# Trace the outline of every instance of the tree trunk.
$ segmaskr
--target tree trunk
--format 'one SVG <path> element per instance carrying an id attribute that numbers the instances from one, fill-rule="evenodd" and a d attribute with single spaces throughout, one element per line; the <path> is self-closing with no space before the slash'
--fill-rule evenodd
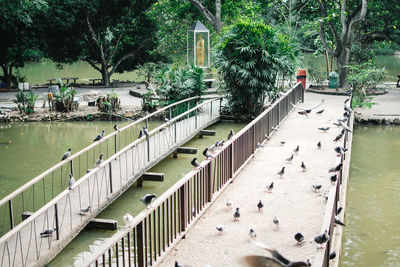
<path id="1" fill-rule="evenodd" d="M 104 66 L 102 66 L 101 71 L 103 82 L 105 86 L 110 86 L 110 75 L 106 67 Z"/>
<path id="2" fill-rule="evenodd" d="M 1 67 L 3 71 L 4 80 L 5 84 L 6 82 L 7 88 L 9 90 L 11 89 L 12 75 L 12 65 L 2 65 Z"/>

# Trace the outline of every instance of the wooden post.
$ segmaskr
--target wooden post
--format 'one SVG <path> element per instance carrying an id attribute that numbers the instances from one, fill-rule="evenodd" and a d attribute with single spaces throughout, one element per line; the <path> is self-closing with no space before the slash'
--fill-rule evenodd
<path id="1" fill-rule="evenodd" d="M 7 202 L 9 202 L 9 206 L 10 220 L 10 229 L 13 229 L 14 228 L 13 215 L 12 201 L 11 199 Z"/>
<path id="2" fill-rule="evenodd" d="M 185 199 L 186 194 L 186 186 L 185 184 L 181 186 L 179 196 L 181 205 L 180 206 L 180 225 L 181 227 L 180 232 L 184 232 L 186 228 L 187 207 L 186 198 Z"/>
<path id="3" fill-rule="evenodd" d="M 59 240 L 59 226 L 58 213 L 57 204 L 58 203 L 54 204 L 55 211 L 55 215 L 56 231 L 56 239 Z"/>
<path id="4" fill-rule="evenodd" d="M 140 267 L 144 267 L 145 265 L 144 250 L 143 228 L 143 221 L 142 221 L 136 226 L 137 234 L 137 248 L 138 262 L 138 266 Z"/>

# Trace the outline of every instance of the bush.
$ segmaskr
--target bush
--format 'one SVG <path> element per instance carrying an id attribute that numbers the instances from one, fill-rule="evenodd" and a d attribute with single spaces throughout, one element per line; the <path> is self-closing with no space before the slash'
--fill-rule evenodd
<path id="1" fill-rule="evenodd" d="M 30 114 L 34 112 L 35 103 L 37 99 L 38 95 L 36 95 L 31 91 L 27 92 L 29 93 L 24 93 L 23 90 L 19 90 L 16 95 L 16 99 L 12 101 L 19 105 L 18 106 L 19 111 L 22 113 Z"/>
<path id="2" fill-rule="evenodd" d="M 64 85 L 61 80 L 62 79 L 58 79 L 58 82 L 60 86 L 60 94 L 54 96 L 55 98 L 55 105 L 56 111 L 63 112 L 69 112 L 73 111 L 77 109 L 77 102 L 74 101 L 75 96 L 77 92 L 74 88 L 69 86 L 69 84 Z"/>
<path id="3" fill-rule="evenodd" d="M 99 105 L 99 107 L 100 111 L 110 113 L 120 108 L 120 100 L 117 93 L 113 91 L 111 93 L 107 93 L 106 97 L 104 98 L 100 98 Z"/>
<path id="4" fill-rule="evenodd" d="M 296 66 L 296 62 L 294 53 L 287 36 L 280 34 L 271 26 L 263 23 L 248 20 L 244 21 L 240 21 L 233 25 L 224 29 L 214 52 L 214 64 L 218 68 L 227 88 L 227 96 L 229 108 L 231 113 L 239 113 L 254 116 L 258 115 L 263 107 L 265 99 L 273 99 L 278 92 L 277 83 L 277 78 L 293 73 Z"/>

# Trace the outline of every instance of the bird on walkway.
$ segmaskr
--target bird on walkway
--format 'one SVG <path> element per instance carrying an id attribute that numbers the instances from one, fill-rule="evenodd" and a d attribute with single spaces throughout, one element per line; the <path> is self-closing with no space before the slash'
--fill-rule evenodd
<path id="1" fill-rule="evenodd" d="M 52 235 L 56 230 L 56 228 L 50 228 L 48 229 L 47 229 L 40 233 L 40 236 L 43 237 L 51 237 Z"/>
<path id="2" fill-rule="evenodd" d="M 285 145 L 286 141 L 280 141 L 280 145 L 283 146 Z"/>
<path id="3" fill-rule="evenodd" d="M 261 200 L 260 199 L 257 205 L 258 211 L 261 212 L 263 207 L 264 207 L 264 206 Z"/>
<path id="4" fill-rule="evenodd" d="M 336 258 L 336 252 L 334 251 L 329 254 L 329 259 L 331 260 L 335 258 Z"/>
<path id="5" fill-rule="evenodd" d="M 142 129 L 139 130 L 138 139 L 139 139 L 143 137 L 143 133 Z"/>
<path id="6" fill-rule="evenodd" d="M 62 158 L 61 161 L 62 161 L 66 159 L 70 156 L 71 152 L 71 148 L 69 148 L 65 153 Z"/>
<path id="7" fill-rule="evenodd" d="M 115 131 L 120 132 L 119 128 L 118 127 L 116 123 L 114 126 L 115 127 L 113 127 Z"/>
<path id="8" fill-rule="evenodd" d="M 210 153 L 208 148 L 205 148 L 202 153 L 207 159 L 211 159 L 212 158 L 212 154 Z"/>
<path id="9" fill-rule="evenodd" d="M 174 267 L 194 267 L 190 265 L 182 265 L 177 262 L 179 261 L 175 261 L 175 263 Z M 150 264 L 151 263 L 147 264 L 150 265 Z"/>
<path id="10" fill-rule="evenodd" d="M 249 232 L 249 236 L 251 239 L 255 239 L 256 238 L 256 234 L 254 230 L 252 229 L 251 228 Z"/>
<path id="11" fill-rule="evenodd" d="M 306 115 L 304 116 L 308 117 L 307 111 L 303 110 L 304 111 L 298 111 L 298 114 L 302 115 Z"/>
<path id="12" fill-rule="evenodd" d="M 320 103 L 308 108 L 302 108 L 295 105 L 291 102 L 289 102 L 293 105 L 292 106 L 296 107 L 296 108 L 301 110 L 307 114 L 311 113 L 312 110 L 318 107 L 324 103 L 324 99 L 322 99 L 321 102 L 322 103 Z"/>
<path id="13" fill-rule="evenodd" d="M 348 149 L 345 148 L 341 146 L 336 146 L 338 147 L 334 147 L 336 148 L 334 149 L 337 154 L 339 155 L 343 155 Z"/>
<path id="14" fill-rule="evenodd" d="M 320 140 L 317 144 L 317 148 L 320 149 L 321 149 L 322 145 Z"/>
<path id="15" fill-rule="evenodd" d="M 68 185 L 69 186 L 68 189 L 71 190 L 72 190 L 72 187 L 75 182 L 75 180 L 71 172 L 70 174 Z"/>
<path id="16" fill-rule="evenodd" d="M 198 169 L 200 166 L 200 165 L 197 158 L 193 158 L 193 161 L 192 159 L 191 164 L 194 168 L 194 169 Z"/>
<path id="17" fill-rule="evenodd" d="M 318 248 L 324 248 L 323 245 L 325 243 L 329 241 L 330 240 L 330 236 L 328 234 L 326 229 L 325 232 L 322 234 L 315 237 L 314 240 L 316 243 L 322 245 Z"/>
<path id="18" fill-rule="evenodd" d="M 339 215 L 341 212 L 343 208 L 344 207 L 340 207 L 337 209 L 337 213 L 335 214 Z"/>
<path id="19" fill-rule="evenodd" d="M 100 155 L 97 161 L 95 162 L 94 167 L 95 168 L 99 166 L 99 165 L 103 163 L 103 156 L 105 155 L 101 154 Z"/>
<path id="20" fill-rule="evenodd" d="M 221 234 L 219 235 L 223 234 L 223 233 L 225 229 L 225 225 L 219 225 L 217 226 L 216 227 L 216 228 L 218 232 L 218 234 Z"/>
<path id="21" fill-rule="evenodd" d="M 340 124 L 335 122 L 333 122 L 333 126 L 334 124 L 335 126 L 340 127 Z"/>
<path id="22" fill-rule="evenodd" d="M 233 214 L 234 220 L 234 221 L 238 221 L 240 217 L 240 214 L 239 207 L 237 207 L 235 213 Z"/>
<path id="23" fill-rule="evenodd" d="M 149 138 L 149 133 L 147 128 L 145 127 L 143 127 L 143 133 L 147 136 L 145 137 Z"/>
<path id="24" fill-rule="evenodd" d="M 341 170 L 343 166 L 343 164 L 341 161 L 339 164 L 329 169 L 328 173 L 333 172 L 337 172 Z"/>
<path id="25" fill-rule="evenodd" d="M 331 176 L 330 179 L 331 183 L 335 183 L 337 180 L 337 174 L 335 174 Z"/>
<path id="26" fill-rule="evenodd" d="M 351 127 L 349 127 L 345 124 L 343 122 L 339 122 L 339 123 L 346 131 L 351 132 L 353 131 L 349 128 Z"/>
<path id="27" fill-rule="evenodd" d="M 312 185 L 312 187 L 316 193 L 318 191 L 322 188 L 322 185 L 320 184 L 314 184 L 316 185 Z"/>
<path id="28" fill-rule="evenodd" d="M 318 130 L 325 132 L 326 132 L 331 128 L 328 126 L 326 127 L 319 127 Z"/>
<path id="29" fill-rule="evenodd" d="M 228 135 L 227 139 L 230 140 L 231 140 L 234 134 L 234 133 L 233 129 L 231 129 L 228 134 Z"/>
<path id="30" fill-rule="evenodd" d="M 345 117 L 341 119 L 337 119 L 337 120 L 340 125 L 340 122 L 344 122 L 343 123 L 347 122 L 348 119 L 349 118 Z"/>
<path id="31" fill-rule="evenodd" d="M 154 194 L 147 194 L 141 198 L 140 201 L 144 204 L 145 204 L 148 209 L 150 205 L 151 208 L 151 204 L 152 200 L 156 198 L 157 196 Z"/>
<path id="32" fill-rule="evenodd" d="M 127 213 L 123 216 L 123 220 L 124 222 L 126 227 L 131 226 L 134 224 L 134 220 L 132 216 L 133 215 L 131 215 L 128 213 Z"/>
<path id="33" fill-rule="evenodd" d="M 299 232 L 294 235 L 294 239 L 296 240 L 298 245 L 301 245 L 304 240 L 304 236 Z"/>
<path id="34" fill-rule="evenodd" d="M 343 129 L 341 133 L 337 136 L 335 138 L 333 141 L 336 142 L 342 139 L 344 135 L 345 130 Z"/>
<path id="35" fill-rule="evenodd" d="M 279 175 L 281 177 L 284 175 L 285 171 L 285 167 L 281 167 L 283 168 L 276 174 Z"/>
<path id="36" fill-rule="evenodd" d="M 104 136 L 105 132 L 103 129 L 102 132 L 98 135 L 96 137 L 93 141 L 96 142 L 94 141 L 98 141 L 101 140 Z"/>
<path id="37" fill-rule="evenodd" d="M 297 155 L 299 151 L 299 144 L 294 150 L 295 154 Z"/>
<path id="38" fill-rule="evenodd" d="M 80 209 L 79 214 L 83 216 L 84 216 L 91 212 L 91 205 L 89 205 L 85 208 Z"/>
<path id="39" fill-rule="evenodd" d="M 324 198 L 326 203 L 327 203 L 329 196 L 329 195 L 325 193 L 323 197 Z"/>
<path id="40" fill-rule="evenodd" d="M 345 226 L 345 225 L 336 215 L 335 218 L 335 224 L 342 225 L 340 226 Z"/>
<path id="41" fill-rule="evenodd" d="M 304 162 L 303 160 L 301 164 L 302 172 L 306 172 L 307 170 L 307 168 Z"/>
<path id="42" fill-rule="evenodd" d="M 317 111 L 316 114 L 322 114 L 324 111 L 324 109 Z"/>
<path id="43" fill-rule="evenodd" d="M 272 193 L 272 190 L 274 186 L 274 184 L 272 181 L 270 185 L 267 185 L 267 187 L 268 193 Z"/>
<path id="44" fill-rule="evenodd" d="M 275 216 L 273 220 L 274 225 L 275 225 L 277 231 L 279 228 L 279 223 L 280 223 L 278 218 Z"/>
<path id="45" fill-rule="evenodd" d="M 285 160 L 287 163 L 291 163 L 294 157 L 293 153 L 291 156 L 292 157 L 290 157 Z"/>
<path id="46" fill-rule="evenodd" d="M 229 210 L 232 206 L 232 203 L 230 199 L 227 199 L 226 204 L 226 206 Z"/>
<path id="47" fill-rule="evenodd" d="M 260 242 L 252 241 L 254 244 L 262 248 L 268 252 L 268 256 L 250 255 L 243 257 L 243 261 L 247 263 L 250 267 L 304 267 L 311 266 L 311 262 L 307 259 L 306 263 L 302 261 L 294 262 L 293 262 L 283 256 L 276 250 L 270 249 Z"/>

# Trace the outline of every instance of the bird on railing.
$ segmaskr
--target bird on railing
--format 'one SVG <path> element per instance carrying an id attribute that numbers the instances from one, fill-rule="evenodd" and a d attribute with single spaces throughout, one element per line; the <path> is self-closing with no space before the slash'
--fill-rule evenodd
<path id="1" fill-rule="evenodd" d="M 302 172 L 306 172 L 307 170 L 307 168 L 304 162 L 303 160 L 301 164 Z"/>
<path id="2" fill-rule="evenodd" d="M 343 165 L 343 164 L 341 161 L 339 164 L 329 169 L 328 173 L 333 172 L 338 172 L 342 169 Z"/>
<path id="3" fill-rule="evenodd" d="M 260 199 L 257 205 L 258 211 L 258 212 L 262 212 L 262 209 L 264 206 L 261 200 Z"/>
<path id="4" fill-rule="evenodd" d="M 40 237 L 51 237 L 52 235 L 56 230 L 56 228 L 51 228 L 47 229 L 40 233 Z"/>
<path id="5" fill-rule="evenodd" d="M 191 164 L 194 168 L 194 169 L 198 169 L 200 166 L 200 165 L 197 158 L 196 157 L 192 159 Z"/>
<path id="6" fill-rule="evenodd" d="M 335 126 L 340 127 L 340 124 L 335 122 L 333 122 L 333 126 L 334 124 Z"/>
<path id="7" fill-rule="evenodd" d="M 336 258 L 336 252 L 334 251 L 329 254 L 329 259 L 331 260 L 335 258 Z"/>
<path id="8" fill-rule="evenodd" d="M 149 133 L 147 128 L 145 127 L 143 127 L 143 133 L 147 136 L 145 137 L 149 138 Z"/>
<path id="9" fill-rule="evenodd" d="M 208 148 L 205 148 L 202 153 L 207 159 L 212 159 L 212 154 L 210 153 Z"/>
<path id="10" fill-rule="evenodd" d="M 299 151 L 299 145 L 297 145 L 297 146 L 294 150 L 295 154 L 297 155 Z"/>
<path id="11" fill-rule="evenodd" d="M 340 207 L 337 209 L 337 213 L 335 214 L 339 215 L 341 212 L 343 208 L 344 207 Z"/>
<path id="12" fill-rule="evenodd" d="M 123 216 L 123 220 L 124 222 L 126 227 L 131 226 L 133 225 L 134 221 L 133 216 L 128 213 L 127 213 Z"/>
<path id="13" fill-rule="evenodd" d="M 97 160 L 94 165 L 94 168 L 98 167 L 99 165 L 103 163 L 103 159 L 104 155 L 102 154 L 100 154 L 99 158 Z"/>
<path id="14" fill-rule="evenodd" d="M 318 130 L 325 132 L 326 132 L 331 128 L 328 126 L 326 127 L 319 127 Z"/>
<path id="15" fill-rule="evenodd" d="M 297 241 L 297 245 L 301 245 L 304 240 L 304 236 L 299 232 L 294 235 L 294 239 Z"/>
<path id="16" fill-rule="evenodd" d="M 234 133 L 233 129 L 231 129 L 228 134 L 227 139 L 230 140 L 231 140 L 234 134 Z"/>
<path id="17" fill-rule="evenodd" d="M 323 244 L 329 241 L 330 240 L 330 236 L 328 234 L 326 229 L 325 232 L 320 235 L 319 235 L 314 238 L 314 240 L 316 243 L 322 245 L 318 248 L 324 248 Z"/>
<path id="18" fill-rule="evenodd" d="M 85 208 L 82 208 L 79 213 L 80 215 L 84 216 L 91 212 L 91 205 L 89 205 Z"/>
<path id="19" fill-rule="evenodd" d="M 320 184 L 315 184 L 311 186 L 313 187 L 311 188 L 313 188 L 315 192 L 318 192 L 322 187 L 322 185 Z"/>
<path id="20" fill-rule="evenodd" d="M 154 197 L 155 200 L 156 196 L 155 194 L 147 194 L 143 197 L 142 197 L 140 201 L 144 204 L 145 204 L 148 209 L 150 205 L 151 208 L 151 203 Z"/>
<path id="21" fill-rule="evenodd" d="M 68 189 L 71 190 L 72 190 L 72 187 L 75 182 L 75 180 L 71 172 L 70 174 L 68 185 L 69 186 Z"/>
<path id="22" fill-rule="evenodd" d="M 337 119 L 337 120 L 340 125 L 340 122 L 344 122 L 343 123 L 347 122 L 348 118 L 347 117 L 343 117 L 345 118 Z"/>
<path id="23" fill-rule="evenodd" d="M 338 147 L 334 147 L 336 148 L 334 149 L 337 154 L 339 155 L 343 155 L 348 149 L 345 149 L 345 148 L 341 146 L 336 146 Z"/>
<path id="24" fill-rule="evenodd" d="M 114 126 L 115 127 L 113 127 L 115 131 L 120 132 L 119 128 L 118 127 L 116 123 Z"/>
<path id="25" fill-rule="evenodd" d="M 218 146 L 220 149 L 224 146 L 225 140 L 226 139 L 222 139 L 222 140 L 218 142 Z"/>
<path id="26" fill-rule="evenodd" d="M 349 128 L 351 127 L 349 127 L 341 121 L 339 123 L 344 129 L 345 130 L 349 132 L 351 132 L 353 131 Z"/>
<path id="27" fill-rule="evenodd" d="M 276 228 L 275 229 L 275 230 L 279 230 L 279 223 L 280 223 L 279 219 L 275 216 L 273 220 L 273 222 Z"/>
<path id="28" fill-rule="evenodd" d="M 257 235 L 256 235 L 255 231 L 251 228 L 249 232 L 249 236 L 251 239 L 255 239 Z"/>
<path id="29" fill-rule="evenodd" d="M 324 109 L 317 111 L 316 114 L 322 114 L 324 111 Z"/>
<path id="30" fill-rule="evenodd" d="M 285 172 L 285 166 L 283 167 L 282 168 L 277 174 L 278 175 L 281 177 L 283 177 L 283 176 Z"/>
<path id="31" fill-rule="evenodd" d="M 334 219 L 335 220 L 335 224 L 342 226 L 346 226 L 345 225 L 336 215 Z"/>
<path id="32" fill-rule="evenodd" d="M 317 148 L 320 149 L 322 148 L 322 145 L 320 140 L 317 144 Z"/>
<path id="33" fill-rule="evenodd" d="M 143 133 L 142 129 L 139 130 L 138 139 L 139 139 L 143 137 Z"/>
<path id="34" fill-rule="evenodd" d="M 271 184 L 267 185 L 267 189 L 268 193 L 272 193 L 272 190 L 274 186 L 274 184 L 272 181 Z"/>
<path id="35" fill-rule="evenodd" d="M 234 220 L 234 221 L 238 221 L 240 217 L 240 214 L 239 207 L 237 207 L 235 213 L 233 214 Z"/>
<path id="36" fill-rule="evenodd" d="M 167 124 L 168 123 L 170 122 L 170 118 L 169 120 L 165 115 L 164 120 Z"/>
<path id="37" fill-rule="evenodd" d="M 294 157 L 293 153 L 291 156 L 292 157 L 290 157 L 285 160 L 287 163 L 291 163 Z"/>
<path id="38" fill-rule="evenodd" d="M 105 132 L 103 129 L 102 132 L 98 135 L 96 137 L 93 141 L 95 142 L 101 140 L 104 136 Z"/>
<path id="39" fill-rule="evenodd" d="M 267 248 L 264 244 L 260 243 L 261 242 L 252 241 L 252 243 L 262 248 L 268 252 L 268 256 L 252 255 L 248 255 L 241 259 L 245 262 L 251 267 L 295 267 L 293 266 L 300 267 L 304 267 L 311 266 L 311 262 L 307 258 L 306 262 L 301 261 L 293 262 L 283 256 L 276 250 Z"/>
<path id="40" fill-rule="evenodd" d="M 335 174 L 331 176 L 330 179 L 330 180 L 332 184 L 336 182 L 337 180 L 337 174 Z"/>
<path id="41" fill-rule="evenodd" d="M 332 141 L 336 142 L 342 139 L 344 135 L 345 131 L 344 128 L 339 135 L 335 137 L 336 138 Z"/>
<path id="42" fill-rule="evenodd" d="M 225 229 L 225 225 L 219 225 L 217 226 L 216 227 L 216 228 L 218 232 L 218 234 L 221 234 L 219 235 L 223 234 L 223 233 Z"/>
<path id="43" fill-rule="evenodd" d="M 62 161 L 66 159 L 70 156 L 71 152 L 71 148 L 69 148 L 65 153 L 62 158 L 61 161 Z"/>

